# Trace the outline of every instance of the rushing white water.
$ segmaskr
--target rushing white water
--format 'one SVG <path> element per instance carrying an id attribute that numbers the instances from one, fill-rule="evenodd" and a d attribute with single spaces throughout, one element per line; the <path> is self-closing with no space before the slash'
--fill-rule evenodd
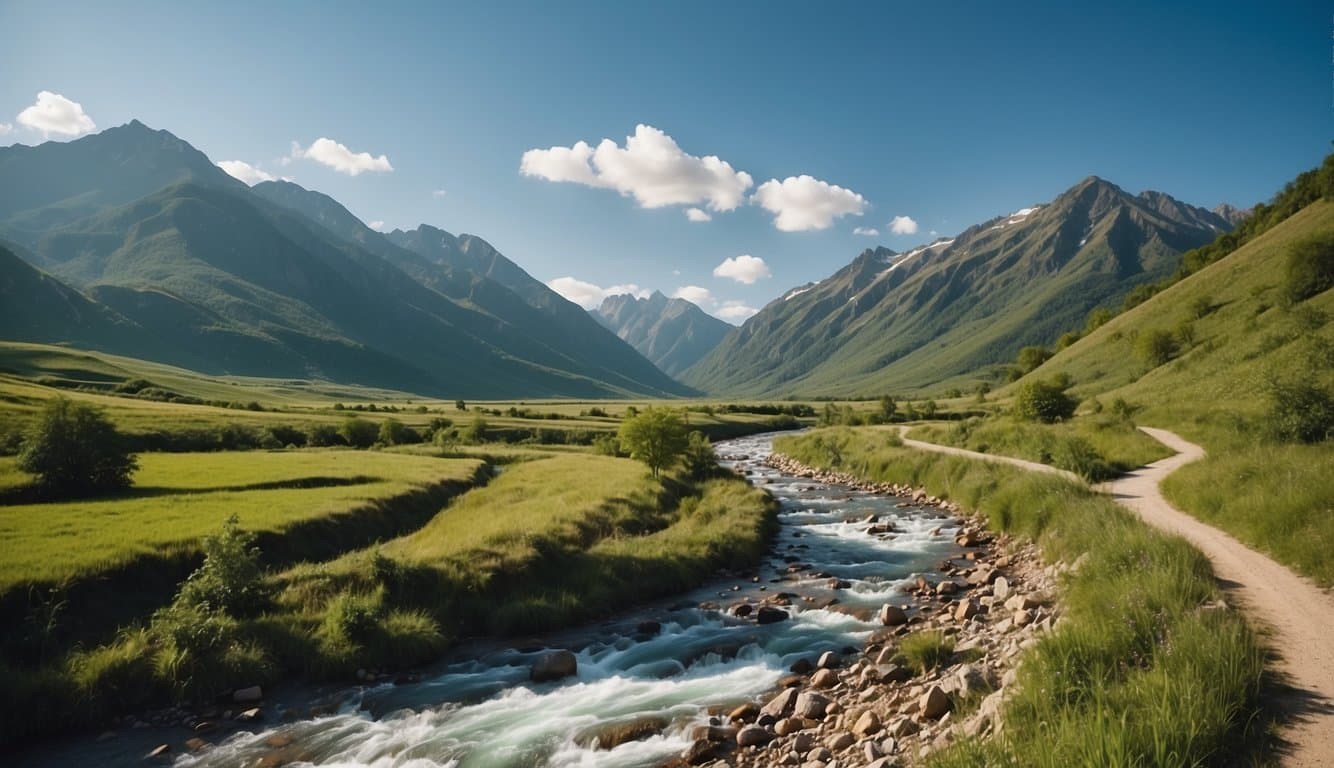
<path id="1" fill-rule="evenodd" d="M 335 713 L 292 720 L 255 732 L 243 731 L 202 752 L 177 756 L 178 768 L 269 765 L 365 766 L 407 768 L 631 767 L 656 765 L 681 753 L 690 743 L 689 731 L 723 709 L 766 696 L 797 659 L 815 659 L 822 651 L 859 648 L 874 629 L 873 613 L 907 578 L 932 569 L 952 548 L 952 536 L 931 534 L 943 523 L 933 512 L 899 505 L 897 500 L 784 475 L 761 464 L 770 451 L 772 436 L 761 435 L 718 444 L 723 461 L 772 493 L 781 503 L 781 527 L 768 564 L 756 571 L 757 577 L 716 583 L 689 595 L 688 607 L 645 608 L 614 622 L 549 638 L 544 642 L 577 651 L 578 675 L 555 683 L 531 684 L 528 666 L 543 649 L 503 649 L 443 667 L 420 682 L 350 690 Z M 763 625 L 698 605 L 755 602 L 782 592 L 792 594 L 792 620 Z M 598 748 L 595 735 L 609 726 L 647 722 L 654 735 L 607 749 Z M 869 536 L 865 520 L 870 514 L 894 525 L 893 537 Z M 636 624 L 646 618 L 661 622 L 661 631 L 652 637 L 637 633 Z M 788 576 L 793 561 L 810 568 Z"/>

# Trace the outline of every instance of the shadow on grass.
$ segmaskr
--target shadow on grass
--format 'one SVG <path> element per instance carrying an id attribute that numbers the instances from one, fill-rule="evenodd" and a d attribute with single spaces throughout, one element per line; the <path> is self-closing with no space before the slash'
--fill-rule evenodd
<path id="1" fill-rule="evenodd" d="M 212 493 L 278 490 L 301 490 L 361 485 L 382 482 L 383 478 L 365 475 L 347 477 L 319 476 L 234 485 L 191 488 L 178 488 L 158 486 L 135 486 L 111 493 L 93 494 L 74 494 L 37 485 L 29 485 L 0 491 L 0 506 L 70 502 L 109 501 L 149 498 L 176 495 L 195 495 Z"/>

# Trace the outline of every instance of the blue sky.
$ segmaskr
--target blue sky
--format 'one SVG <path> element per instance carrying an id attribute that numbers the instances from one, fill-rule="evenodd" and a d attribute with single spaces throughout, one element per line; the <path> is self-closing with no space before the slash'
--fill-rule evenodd
<path id="1" fill-rule="evenodd" d="M 1326 3 L 897 3 L 278 3 L 0 2 L 0 143 L 39 143 L 46 135 L 18 118 L 45 90 L 77 103 L 99 130 L 136 118 L 179 135 L 218 161 L 240 161 L 335 196 L 364 220 L 390 228 L 427 224 L 483 236 L 543 281 L 567 277 L 602 288 L 629 284 L 670 294 L 687 285 L 708 290 L 705 308 L 735 321 L 795 285 L 822 278 L 873 244 L 900 250 L 1051 197 L 1092 173 L 1135 191 L 1151 187 L 1203 206 L 1261 201 L 1330 150 L 1334 76 L 1331 54 L 1334 9 Z M 898 215 L 912 218 L 916 232 L 894 235 L 889 224 Z M 531 155 L 527 176 L 519 171 L 526 151 L 554 147 L 575 151 Z M 641 141 L 627 152 L 627 140 L 642 124 Z M 693 207 L 711 220 L 691 221 Z"/>

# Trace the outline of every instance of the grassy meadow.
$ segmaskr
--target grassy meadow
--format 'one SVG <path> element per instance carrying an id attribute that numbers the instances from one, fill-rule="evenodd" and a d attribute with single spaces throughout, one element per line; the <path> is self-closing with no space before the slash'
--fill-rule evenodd
<path id="1" fill-rule="evenodd" d="M 434 659 L 459 637 L 546 630 L 620 610 L 627 602 L 670 594 L 698 584 L 724 568 L 743 568 L 761 558 L 776 522 L 771 497 L 730 475 L 701 479 L 670 471 L 655 479 L 641 463 L 596 452 L 589 437 L 614 434 L 625 414 L 653 403 L 465 403 L 415 400 L 399 393 L 305 387 L 296 382 L 214 381 L 166 367 L 48 347 L 0 344 L 0 447 L 12 452 L 41 405 L 57 395 L 97 405 L 133 445 L 178 449 L 140 451 L 132 488 L 96 498 L 49 498 L 9 455 L 0 460 L 0 615 L 13 630 L 5 633 L 0 684 L 17 693 L 0 710 L 0 742 L 21 741 L 147 706 L 212 698 L 218 691 L 291 677 L 346 678 L 359 668 L 399 669 Z M 201 613 L 176 592 L 202 560 L 201 543 L 231 517 L 259 550 L 261 604 L 239 613 Z M 265 435 L 290 443 L 353 418 L 379 425 L 392 418 L 420 432 L 400 445 L 376 443 L 373 450 L 295 447 L 254 450 Z M 685 402 L 688 426 L 722 438 L 796 423 L 783 408 Z M 441 445 L 425 440 L 444 417 L 458 434 Z M 204 441 L 208 451 L 178 450 Z M 168 391 L 187 401 L 166 401 Z"/>
<path id="2" fill-rule="evenodd" d="M 1065 576 L 1061 598 L 1066 611 L 1058 628 L 1027 653 L 1019 670 L 1018 695 L 1005 703 L 1005 731 L 990 740 L 967 739 L 929 757 L 931 766 L 1026 765 L 1055 768 L 1068 765 L 1189 766 L 1220 761 L 1259 742 L 1255 717 L 1263 670 L 1262 648 L 1237 612 L 1209 608 L 1220 596 L 1205 556 L 1182 540 L 1152 530 L 1110 500 L 1078 484 L 1001 465 L 907 449 L 888 428 L 838 428 L 781 439 L 775 448 L 807 464 L 848 472 L 876 481 L 912 484 L 984 514 L 992 528 L 1037 541 L 1046 560 L 1070 563 L 1083 556 L 1083 565 Z"/>

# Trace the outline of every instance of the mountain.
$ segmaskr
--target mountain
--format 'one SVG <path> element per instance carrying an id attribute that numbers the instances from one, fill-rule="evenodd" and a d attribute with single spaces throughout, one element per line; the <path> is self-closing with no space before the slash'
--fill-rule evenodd
<path id="1" fill-rule="evenodd" d="M 173 184 L 192 182 L 243 192 L 246 186 L 217 167 L 201 152 L 165 130 L 152 130 L 136 120 L 71 142 L 47 142 L 34 147 L 20 144 L 0 148 L 0 179 L 22 181 L 0 185 L 0 225 L 12 239 L 27 243 L 48 229 L 72 222 L 110 206 L 125 204 Z"/>
<path id="2" fill-rule="evenodd" d="M 537 343 L 559 355 L 554 364 L 615 385 L 627 392 L 655 392 L 661 394 L 685 394 L 690 391 L 655 368 L 643 357 L 592 319 L 581 308 L 558 295 L 476 235 L 455 236 L 425 224 L 410 232 L 396 231 L 388 235 L 372 230 L 333 198 L 289 182 L 265 182 L 253 187 L 254 193 L 285 208 L 301 214 L 342 239 L 358 245 L 433 290 L 463 305 L 480 311 L 484 317 L 504 319 L 507 333 L 521 335 L 505 345 Z"/>
<path id="3" fill-rule="evenodd" d="M 568 342 L 551 329 L 552 321 L 500 283 L 462 271 L 445 276 L 438 291 L 403 270 L 394 260 L 426 262 L 363 226 L 333 200 L 320 195 L 327 217 L 276 202 L 232 179 L 187 144 L 166 133 L 134 123 L 81 139 L 0 154 L 0 189 L 7 189 L 0 234 L 22 245 L 21 257 L 140 330 L 135 348 L 114 351 L 218 373 L 320 378 L 445 396 L 498 397 L 677 395 L 688 391 L 591 320 L 586 320 L 613 352 L 593 361 L 582 350 L 585 340 Z M 0 334 L 11 340 L 30 340 L 31 321 L 8 316 Z M 66 177 L 48 190 L 21 194 L 31 173 L 42 180 L 62 173 Z M 135 198 L 135 194 L 165 179 L 169 184 Z"/>
<path id="4" fill-rule="evenodd" d="M 956 236 L 900 253 L 884 248 L 869 249 L 827 279 L 791 291 L 769 304 L 685 373 L 681 380 L 704 391 L 734 395 L 862 395 L 921 392 L 948 383 L 975 384 L 976 374 L 1012 361 L 1021 346 L 1052 344 L 1062 333 L 1080 327 L 1093 307 L 1118 305 L 1131 288 L 1171 275 L 1184 251 L 1209 242 L 1232 227 L 1222 216 L 1154 191 L 1133 195 L 1102 179 L 1089 177 L 1051 201 L 975 225 Z"/>
<path id="5" fill-rule="evenodd" d="M 607 297 L 592 314 L 600 322 L 669 375 L 679 375 L 715 348 L 734 327 L 706 313 L 693 303 L 679 298 L 668 298 L 659 291 L 646 298 L 637 298 L 629 294 Z"/>
<path id="6" fill-rule="evenodd" d="M 115 346 L 124 342 L 133 331 L 131 323 L 108 308 L 92 300 L 24 261 L 12 250 L 0 244 L 0 326 L 17 338 L 37 342 L 76 342 L 85 344 Z"/>
<path id="7" fill-rule="evenodd" d="M 1250 215 L 1253 209 L 1240 209 L 1228 203 L 1223 203 L 1213 208 L 1212 212 L 1227 221 L 1234 227 L 1238 225 L 1246 218 Z"/>

